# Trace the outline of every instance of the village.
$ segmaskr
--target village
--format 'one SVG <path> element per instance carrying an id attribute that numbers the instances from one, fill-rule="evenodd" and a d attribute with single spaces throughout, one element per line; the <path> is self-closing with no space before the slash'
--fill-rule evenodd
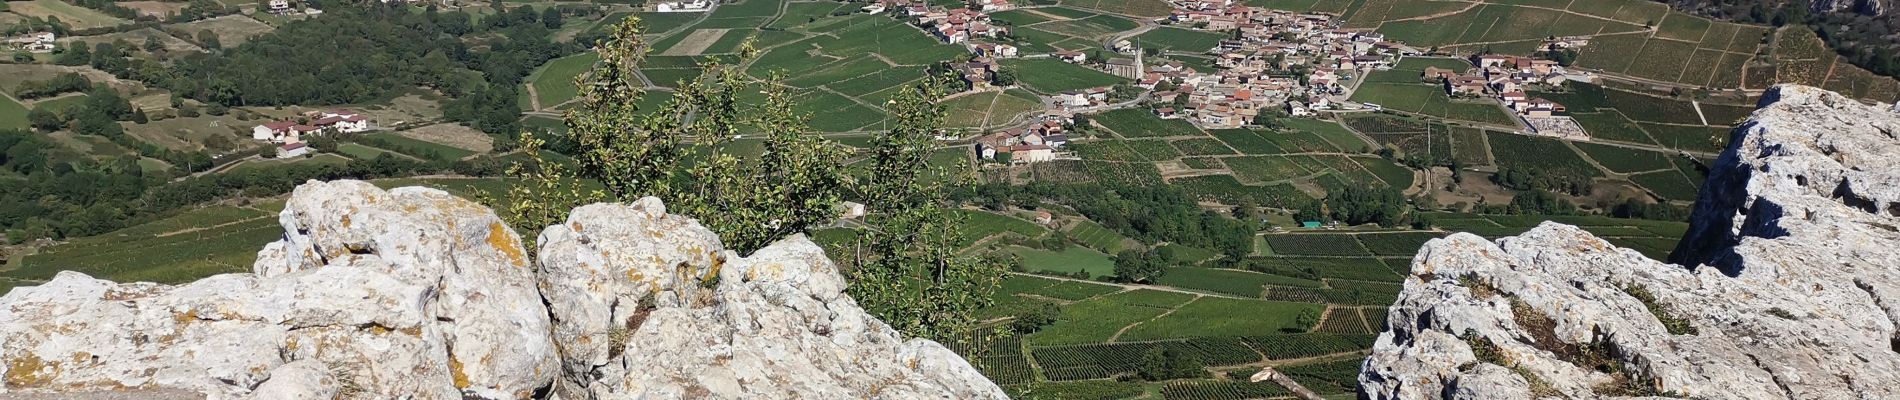
<path id="1" fill-rule="evenodd" d="M 1009 26 L 992 21 L 989 14 L 1017 8 L 1005 0 L 977 0 L 962 8 L 933 7 L 920 0 L 880 0 L 860 10 L 867 13 L 889 12 L 907 19 L 943 43 L 963 45 L 973 57 L 970 62 L 955 64 L 958 73 L 975 91 L 989 88 L 1004 67 L 995 60 L 1013 58 L 1052 58 L 1130 80 L 1139 96 L 1117 93 L 1118 85 L 1047 93 L 1045 114 L 1018 128 L 977 136 L 972 149 L 980 159 L 1022 164 L 1074 157 L 1061 152 L 1077 115 L 1122 108 L 1147 107 L 1159 118 L 1186 121 L 1201 129 L 1233 129 L 1252 126 L 1261 115 L 1304 118 L 1331 112 L 1384 112 L 1383 105 L 1349 101 L 1358 80 L 1372 71 L 1390 70 L 1404 57 L 1425 55 L 1425 51 L 1389 39 L 1377 32 L 1342 29 L 1336 16 L 1320 13 L 1300 13 L 1241 5 L 1234 1 L 1184 0 L 1171 2 L 1175 11 L 1151 24 L 1234 35 L 1213 47 L 1188 54 L 1214 57 L 1213 70 L 1199 69 L 1182 61 L 1165 59 L 1171 52 L 1151 51 L 1126 38 L 1107 43 L 1094 54 L 1071 50 L 1027 54 L 1008 42 Z M 1527 133 L 1577 140 L 1588 140 L 1581 126 L 1560 114 L 1566 111 L 1562 104 L 1525 94 L 1530 87 L 1555 88 L 1569 81 L 1595 82 L 1592 74 L 1567 72 L 1557 61 L 1530 57 L 1483 54 L 1468 58 L 1469 69 L 1428 68 L 1419 79 L 1442 85 L 1447 95 L 1456 99 L 1491 98 L 1520 118 Z M 1550 41 L 1550 48 L 1576 46 L 1569 37 Z"/>

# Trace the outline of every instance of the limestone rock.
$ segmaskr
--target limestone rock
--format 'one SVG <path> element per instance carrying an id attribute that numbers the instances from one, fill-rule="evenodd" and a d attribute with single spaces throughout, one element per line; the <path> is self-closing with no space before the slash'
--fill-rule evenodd
<path id="1" fill-rule="evenodd" d="M 262 251 L 252 274 L 226 274 L 175 287 L 145 283 L 115 284 L 67 271 L 44 285 L 16 290 L 0 299 L 0 355 L 7 377 L 0 389 L 65 391 L 122 388 L 183 388 L 215 397 L 304 398 L 412 396 L 419 399 L 521 398 L 546 387 L 558 370 L 547 315 L 517 236 L 486 208 L 433 189 L 405 188 L 385 192 L 365 182 L 310 183 L 297 188 L 280 216 L 285 236 Z"/>
<path id="2" fill-rule="evenodd" d="M 15 289 L 0 299 L 0 397 L 103 398 L 181 398 L 181 393 L 199 393 L 212 399 L 497 399 L 530 398 L 599 399 L 704 397 L 731 398 L 1002 398 L 1002 392 L 962 359 L 932 341 L 903 338 L 844 296 L 845 280 L 815 245 L 797 236 L 743 258 L 724 250 L 716 236 L 693 220 L 669 214 L 652 198 L 629 205 L 593 205 L 575 209 L 569 222 L 544 231 L 537 261 L 529 257 L 516 233 L 484 207 L 430 188 L 402 188 L 385 191 L 363 182 L 339 181 L 300 185 L 278 218 L 286 233 L 259 253 L 253 273 L 218 275 L 187 284 L 113 283 L 69 271 L 40 286 Z"/>
<path id="3" fill-rule="evenodd" d="M 1900 238 L 1900 117 L 1887 105 L 1867 105 L 1811 87 L 1783 86 L 1774 89 L 1714 166 L 1698 200 L 1690 231 L 1672 258 L 1682 265 L 1666 264 L 1614 246 L 1576 227 L 1548 222 L 1520 236 L 1490 242 L 1470 234 L 1458 234 L 1426 244 L 1387 319 L 1392 329 L 1380 336 L 1360 375 L 1362 390 L 1372 398 L 1581 398 L 1656 395 L 1730 399 L 1900 398 Z"/>
<path id="4" fill-rule="evenodd" d="M 575 209 L 566 223 L 545 229 L 539 239 L 543 286 L 553 312 L 557 339 L 563 344 L 567 379 L 556 390 L 565 399 L 688 398 L 819 398 L 966 399 L 1005 398 L 1001 391 L 965 361 L 937 343 L 921 339 L 905 340 L 886 324 L 866 314 L 844 293 L 846 281 L 820 248 L 802 236 L 787 238 L 743 258 L 723 249 L 717 237 L 693 220 L 666 214 L 660 201 L 649 198 L 630 205 L 596 204 Z"/>

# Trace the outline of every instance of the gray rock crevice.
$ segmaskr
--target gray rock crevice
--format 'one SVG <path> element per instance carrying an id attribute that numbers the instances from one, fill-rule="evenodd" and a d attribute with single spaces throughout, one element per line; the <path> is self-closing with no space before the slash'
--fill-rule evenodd
<path id="1" fill-rule="evenodd" d="M 791 237 L 744 258 L 724 249 L 717 236 L 691 219 L 668 214 L 657 199 L 580 207 L 565 224 L 547 228 L 537 240 L 539 258 L 528 257 L 522 239 L 487 208 L 433 189 L 401 188 L 385 191 L 362 181 L 310 182 L 295 190 L 278 220 L 286 233 L 261 251 L 252 273 L 218 275 L 187 284 L 114 283 L 67 271 L 41 286 L 17 289 L 0 298 L 0 397 L 114 392 L 173 398 L 182 391 L 217 399 L 408 399 L 849 398 L 1002 398 L 1002 392 L 954 353 L 932 341 L 904 338 L 843 295 L 845 281 L 819 248 L 803 237 Z"/>

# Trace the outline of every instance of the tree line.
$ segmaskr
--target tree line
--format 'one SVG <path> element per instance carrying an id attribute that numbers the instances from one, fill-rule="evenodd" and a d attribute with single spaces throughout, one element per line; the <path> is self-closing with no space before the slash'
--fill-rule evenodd
<path id="1" fill-rule="evenodd" d="M 165 217 L 179 210 L 216 200 L 240 197 L 268 197 L 286 193 L 306 180 L 369 179 L 449 172 L 472 176 L 496 176 L 502 172 L 501 161 L 486 157 L 457 161 L 418 161 L 385 154 L 373 159 L 352 161 L 343 165 L 315 164 L 289 164 L 234 170 L 173 181 L 168 174 L 146 174 L 138 164 L 138 157 L 128 155 L 103 162 L 62 154 L 60 145 L 45 136 L 26 131 L 0 130 L 0 181 L 0 195 L 0 231 L 5 231 L 7 240 L 14 243 L 41 238 L 55 239 L 96 235 Z"/>

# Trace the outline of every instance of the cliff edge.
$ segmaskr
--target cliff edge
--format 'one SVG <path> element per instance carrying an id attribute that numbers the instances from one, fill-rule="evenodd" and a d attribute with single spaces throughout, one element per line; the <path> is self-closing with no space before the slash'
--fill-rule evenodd
<path id="1" fill-rule="evenodd" d="M 521 238 L 487 208 L 434 189 L 408 187 L 385 191 L 362 181 L 310 182 L 296 189 L 279 217 L 285 235 L 261 251 L 251 273 L 218 275 L 188 284 L 113 283 L 69 271 L 40 286 L 16 289 L 0 298 L 0 397 L 131 393 L 140 398 L 246 398 L 271 399 L 394 398 L 426 399 L 823 398 L 1004 398 L 1003 392 L 959 357 L 934 341 L 905 338 L 861 309 L 844 292 L 845 280 L 818 247 L 801 236 L 785 239 L 744 258 L 724 249 L 717 236 L 691 219 L 668 214 L 658 200 L 583 206 L 566 223 L 543 230 L 535 257 L 528 256 Z"/>
<path id="2" fill-rule="evenodd" d="M 1380 336 L 1360 375 L 1363 392 L 1371 398 L 1587 398 L 1637 396 L 1738 399 L 1900 398 L 1900 209 L 1900 117 L 1890 105 L 1868 105 L 1809 86 L 1780 86 L 1771 90 L 1713 167 L 1698 199 L 1689 231 L 1668 265 L 1614 246 L 1578 228 L 1548 222 L 1520 236 L 1490 241 L 1466 233 L 1430 242 L 1421 251 L 1388 318 L 1391 329 Z"/>

